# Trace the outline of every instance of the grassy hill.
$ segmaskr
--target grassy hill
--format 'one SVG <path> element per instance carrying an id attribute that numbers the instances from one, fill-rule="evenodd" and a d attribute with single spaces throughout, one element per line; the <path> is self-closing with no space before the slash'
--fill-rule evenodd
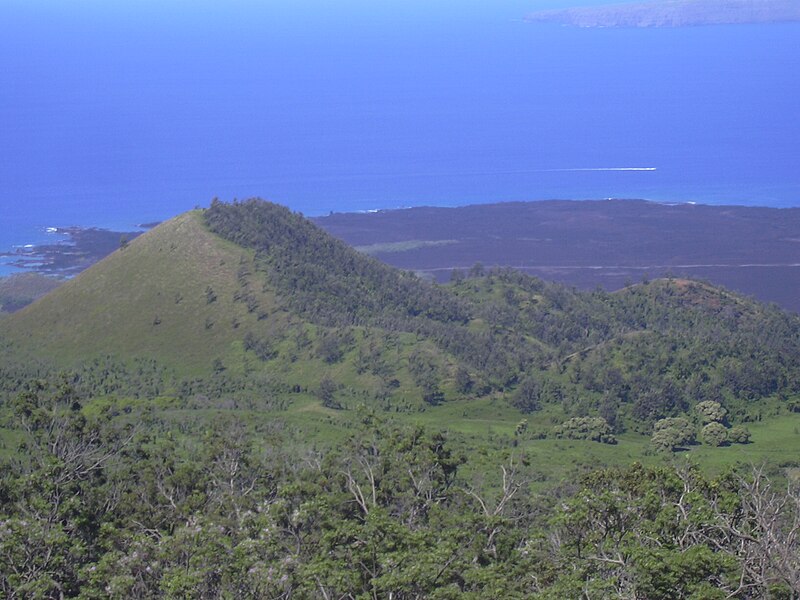
<path id="1" fill-rule="evenodd" d="M 268 329 L 245 305 L 234 301 L 234 295 L 241 287 L 236 272 L 252 266 L 252 254 L 225 242 L 207 231 L 199 211 L 182 215 L 141 236 L 37 302 L 16 314 L 2 328 L 6 335 L 63 364 L 75 363 L 94 355 L 148 356 L 175 368 L 191 372 L 208 368 L 214 358 L 227 355 L 233 342 L 241 337 L 238 330 L 243 321 L 250 328 Z M 266 311 L 275 305 L 274 297 L 258 289 L 251 291 Z"/>
<path id="2" fill-rule="evenodd" d="M 581 292 L 508 270 L 474 271 L 445 286 L 428 283 L 353 250 L 297 214 L 274 204 L 256 200 L 230 204 L 214 202 L 209 209 L 184 214 L 153 229 L 37 302 L 0 322 L 0 333 L 11 345 L 5 367 L 24 352 L 76 372 L 84 394 L 174 395 L 184 401 L 270 403 L 280 406 L 313 402 L 332 408 L 353 408 L 364 405 L 408 413 L 454 403 L 465 413 L 477 399 L 495 399 L 514 411 L 543 417 L 531 425 L 544 434 L 571 417 L 601 415 L 615 432 L 648 432 L 655 420 L 687 414 L 700 401 L 720 402 L 736 422 L 756 420 L 764 402 L 787 403 L 800 389 L 800 318 L 708 284 L 682 279 L 654 280 L 615 292 Z M 12 377 L 21 378 L 26 369 L 19 366 Z"/>
<path id="3" fill-rule="evenodd" d="M 36 299 L 55 289 L 63 282 L 59 279 L 35 273 L 20 273 L 0 278 L 0 313 L 16 311 L 29 304 Z"/>
<path id="4" fill-rule="evenodd" d="M 254 243 L 238 244 L 211 232 L 206 222 L 215 215 L 215 209 L 186 213 L 142 235 L 48 295 L 0 323 L 0 335 L 14 345 L 6 351 L 6 368 L 15 356 L 32 356 L 51 361 L 56 367 L 77 370 L 83 383 L 95 390 L 132 392 L 132 388 L 108 381 L 138 377 L 142 368 L 153 372 L 148 378 L 168 378 L 167 384 L 148 386 L 165 393 L 218 397 L 245 394 L 251 399 L 279 390 L 305 395 L 316 393 L 323 379 L 329 383 L 329 404 L 340 407 L 363 402 L 382 402 L 391 396 L 405 409 L 422 401 L 427 383 L 436 374 L 438 395 L 441 380 L 446 387 L 456 361 L 421 330 L 429 317 L 442 324 L 449 310 L 458 311 L 458 301 L 435 287 L 360 255 L 283 208 L 259 202 L 246 207 L 250 216 L 265 212 L 257 230 L 259 243 L 269 244 L 268 251 Z M 242 211 L 237 204 L 216 210 Z"/>

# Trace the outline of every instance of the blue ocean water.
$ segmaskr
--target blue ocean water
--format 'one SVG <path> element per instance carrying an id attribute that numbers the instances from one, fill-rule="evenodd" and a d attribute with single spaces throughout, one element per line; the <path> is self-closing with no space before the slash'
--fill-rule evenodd
<path id="1" fill-rule="evenodd" d="M 636 197 L 661 201 L 800 206 L 800 24 L 637 30 L 579 29 L 522 22 L 528 11 L 566 4 L 566 0 L 539 1 L 417 0 L 286 0 L 281 2 L 248 0 L 75 0 L 3 0 L 0 15 L 0 249 L 47 240 L 46 226 L 86 225 L 128 229 L 139 223 L 164 219 L 216 198 L 262 196 L 309 214 L 430 204 L 443 205 L 554 198 Z"/>

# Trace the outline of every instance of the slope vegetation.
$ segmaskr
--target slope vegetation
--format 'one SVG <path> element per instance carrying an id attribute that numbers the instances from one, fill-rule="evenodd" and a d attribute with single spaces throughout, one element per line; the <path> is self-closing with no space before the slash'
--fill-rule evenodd
<path id="1" fill-rule="evenodd" d="M 405 410 L 423 401 L 439 403 L 458 363 L 441 339 L 450 325 L 465 330 L 468 316 L 462 303 L 446 291 L 359 254 L 286 209 L 259 200 L 240 204 L 214 203 L 207 211 L 186 213 L 142 235 L 47 296 L 0 323 L 0 335 L 14 344 L 4 351 L 6 380 L 23 380 L 29 356 L 50 360 L 56 367 L 74 369 L 84 393 L 176 394 L 182 397 L 244 398 L 249 402 L 270 402 L 274 394 L 312 394 L 332 409 L 369 401 L 386 403 L 391 398 Z"/>
<path id="2" fill-rule="evenodd" d="M 546 428 L 572 417 L 601 416 L 616 434 L 629 430 L 648 431 L 655 420 L 683 415 L 703 400 L 723 404 L 734 421 L 755 421 L 764 402 L 783 402 L 800 391 L 800 318 L 708 284 L 682 279 L 663 279 L 632 286 L 618 292 L 581 292 L 511 271 L 474 269 L 446 286 L 428 283 L 359 253 L 286 208 L 257 200 L 229 204 L 214 202 L 208 210 L 187 213 L 148 232 L 34 304 L 0 321 L 0 334 L 14 345 L 3 356 L 22 356 L 23 351 L 75 370 L 84 394 L 119 393 L 148 396 L 166 394 L 190 401 L 265 403 L 283 407 L 298 400 L 331 409 L 368 405 L 399 412 L 418 412 L 443 403 L 504 401 L 520 412 L 541 414 L 540 425 Z M 5 381 L 21 381 L 27 370 L 4 358 Z"/>
<path id="3" fill-rule="evenodd" d="M 234 296 L 242 286 L 236 274 L 252 266 L 252 254 L 225 242 L 207 231 L 200 213 L 191 212 L 169 221 L 136 239 L 32 305 L 15 314 L 2 326 L 6 335 L 43 354 L 65 364 L 74 363 L 95 355 L 148 356 L 173 367 L 190 372 L 210 365 L 214 357 L 225 354 L 231 343 L 240 338 L 239 329 L 245 322 L 249 328 L 263 325 L 245 303 L 235 301 Z M 262 314 L 274 306 L 274 296 L 259 289 L 250 290 Z"/>
<path id="4" fill-rule="evenodd" d="M 0 313 L 7 312 L 13 312 L 20 309 L 59 286 L 63 281 L 36 273 L 19 273 L 4 277 L 0 277 Z"/>

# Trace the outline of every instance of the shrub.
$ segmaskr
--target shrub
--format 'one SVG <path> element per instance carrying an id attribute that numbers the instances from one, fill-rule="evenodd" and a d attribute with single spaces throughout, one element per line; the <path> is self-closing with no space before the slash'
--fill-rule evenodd
<path id="1" fill-rule="evenodd" d="M 600 417 L 574 417 L 554 428 L 554 435 L 559 438 L 586 440 L 596 441 L 601 443 L 616 444 L 616 440 L 609 425 L 606 420 Z"/>
<path id="2" fill-rule="evenodd" d="M 746 444 L 750 442 L 751 433 L 745 427 L 741 426 L 736 426 L 728 430 L 728 441 L 731 443 Z"/>
<path id="3" fill-rule="evenodd" d="M 703 424 L 706 424 L 714 422 L 723 423 L 725 420 L 727 414 L 727 410 L 718 402 L 709 400 L 701 402 L 696 405 L 695 410 L 698 414 Z"/>
<path id="4" fill-rule="evenodd" d="M 695 441 L 695 431 L 687 419 L 678 417 L 679 418 L 667 418 L 657 421 L 654 426 L 654 433 L 651 439 L 652 444 L 659 450 L 672 451 L 676 448 L 690 444 Z"/>
<path id="5" fill-rule="evenodd" d="M 728 442 L 728 430 L 721 423 L 715 422 L 711 422 L 704 426 L 701 433 L 702 438 L 705 443 L 712 446 L 720 446 Z"/>

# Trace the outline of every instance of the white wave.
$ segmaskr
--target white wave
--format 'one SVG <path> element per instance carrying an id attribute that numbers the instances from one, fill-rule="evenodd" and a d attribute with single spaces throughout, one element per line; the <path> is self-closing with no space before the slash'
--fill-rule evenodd
<path id="1" fill-rule="evenodd" d="M 548 169 L 542 170 L 539 172 L 580 172 L 615 171 L 640 171 L 649 172 L 656 171 L 658 167 L 600 167 L 598 168 L 570 168 Z"/>

